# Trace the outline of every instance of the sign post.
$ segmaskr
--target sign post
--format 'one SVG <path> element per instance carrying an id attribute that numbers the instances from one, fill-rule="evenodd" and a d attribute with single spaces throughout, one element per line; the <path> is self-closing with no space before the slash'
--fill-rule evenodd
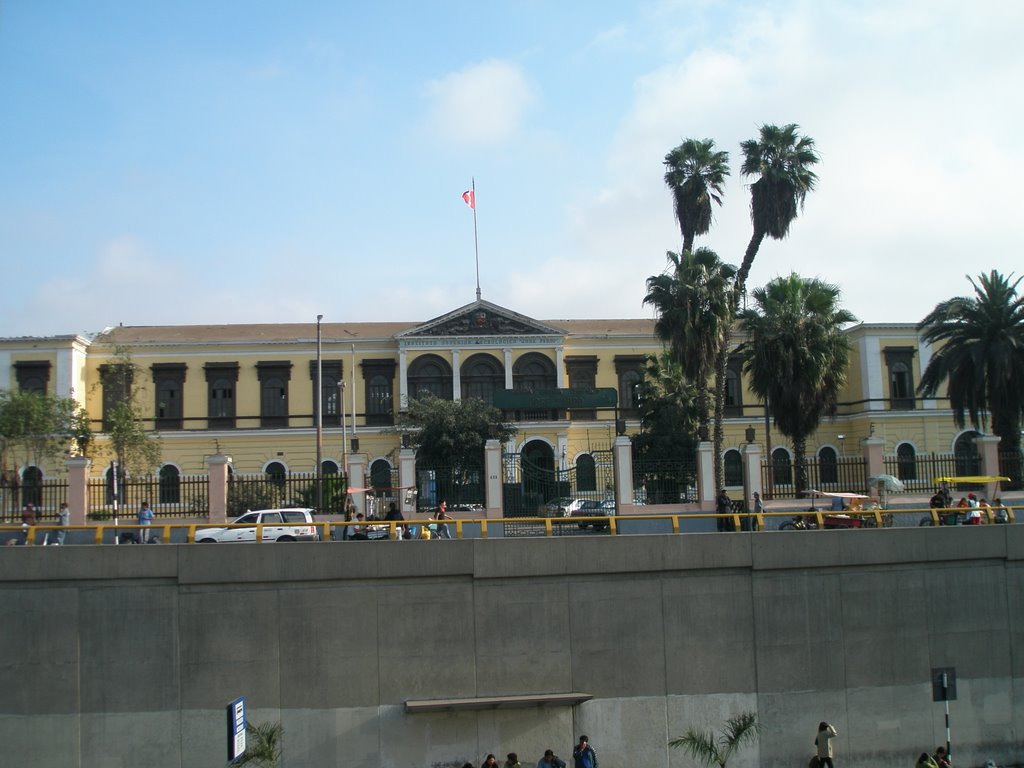
<path id="1" fill-rule="evenodd" d="M 240 697 L 227 705 L 227 735 L 228 761 L 236 761 L 244 755 L 246 748 L 246 730 L 245 697 Z"/>
<path id="2" fill-rule="evenodd" d="M 933 698 L 933 702 L 944 701 L 945 709 L 946 750 L 948 759 L 952 761 L 950 727 L 949 700 L 957 700 L 956 677 L 956 670 L 954 666 L 945 668 L 932 668 L 931 673 Z"/>

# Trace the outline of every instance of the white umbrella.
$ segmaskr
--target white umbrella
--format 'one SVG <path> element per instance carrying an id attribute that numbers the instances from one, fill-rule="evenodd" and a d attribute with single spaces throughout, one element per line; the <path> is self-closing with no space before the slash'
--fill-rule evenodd
<path id="1" fill-rule="evenodd" d="M 905 487 L 902 481 L 896 477 L 890 474 L 882 474 L 868 478 L 868 485 L 874 487 L 878 487 L 888 492 L 903 492 Z"/>

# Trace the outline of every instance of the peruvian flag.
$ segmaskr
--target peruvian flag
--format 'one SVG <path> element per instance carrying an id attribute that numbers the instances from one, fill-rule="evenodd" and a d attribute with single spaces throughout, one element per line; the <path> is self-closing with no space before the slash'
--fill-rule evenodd
<path id="1" fill-rule="evenodd" d="M 465 202 L 470 209 L 475 209 L 475 190 L 468 190 L 463 193 L 462 197 Z"/>

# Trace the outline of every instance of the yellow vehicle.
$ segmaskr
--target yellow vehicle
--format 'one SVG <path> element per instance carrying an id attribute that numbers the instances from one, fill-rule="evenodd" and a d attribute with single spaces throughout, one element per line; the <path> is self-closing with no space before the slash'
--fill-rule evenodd
<path id="1" fill-rule="evenodd" d="M 964 485 L 974 485 L 985 486 L 985 498 L 994 500 L 999 498 L 999 483 L 1008 482 L 1011 478 L 1004 476 L 970 475 L 968 476 L 949 476 L 935 478 L 935 482 L 948 493 L 950 488 L 957 488 Z M 955 511 L 941 513 L 933 508 L 931 516 L 922 519 L 921 525 L 957 525 L 966 523 L 964 509 L 958 507 Z M 1003 506 L 984 508 L 982 522 L 987 523 L 1012 523 L 1014 519 L 1012 508 Z"/>

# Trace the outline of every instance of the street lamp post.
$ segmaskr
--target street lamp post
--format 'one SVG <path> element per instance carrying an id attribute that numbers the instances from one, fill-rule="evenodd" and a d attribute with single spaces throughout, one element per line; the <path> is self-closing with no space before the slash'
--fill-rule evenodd
<path id="1" fill-rule="evenodd" d="M 323 314 L 318 314 L 316 329 L 316 495 L 317 513 L 323 513 L 322 459 L 322 408 L 323 404 L 322 385 L 321 322 L 323 318 Z"/>

